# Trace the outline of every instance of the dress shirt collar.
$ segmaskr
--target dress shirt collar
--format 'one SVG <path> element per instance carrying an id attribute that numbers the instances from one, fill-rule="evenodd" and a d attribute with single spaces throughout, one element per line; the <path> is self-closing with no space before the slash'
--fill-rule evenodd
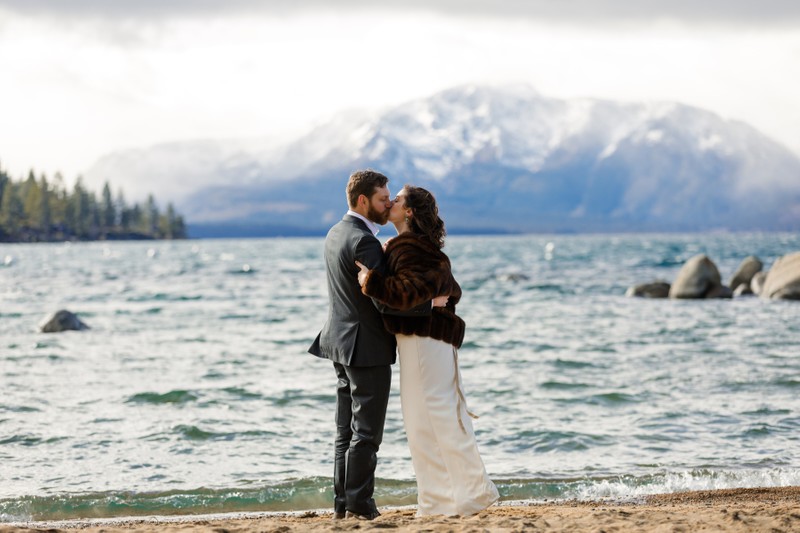
<path id="1" fill-rule="evenodd" d="M 379 226 L 377 224 L 358 213 L 350 209 L 347 211 L 347 215 L 355 217 L 365 222 L 368 228 L 373 234 L 373 235 L 377 236 L 380 230 Z"/>

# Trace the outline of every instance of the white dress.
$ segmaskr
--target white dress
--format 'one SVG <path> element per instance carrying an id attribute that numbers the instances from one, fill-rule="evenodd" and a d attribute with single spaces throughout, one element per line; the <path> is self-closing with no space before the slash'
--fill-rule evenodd
<path id="1" fill-rule="evenodd" d="M 488 476 L 479 453 L 471 421 L 461 387 L 461 378 L 457 363 L 457 352 L 452 345 L 431 338 L 396 334 L 400 361 L 400 384 L 403 418 L 418 488 L 418 516 L 432 515 L 467 516 L 478 512 L 493 504 L 499 497 L 497 489 Z"/>

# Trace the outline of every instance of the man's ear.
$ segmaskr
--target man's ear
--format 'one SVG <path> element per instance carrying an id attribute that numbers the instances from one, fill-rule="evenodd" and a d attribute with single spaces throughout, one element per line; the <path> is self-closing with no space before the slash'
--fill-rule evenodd
<path id="1" fill-rule="evenodd" d="M 369 205 L 369 199 L 364 194 L 360 194 L 358 198 L 357 203 L 358 206 L 362 206 L 365 207 Z"/>

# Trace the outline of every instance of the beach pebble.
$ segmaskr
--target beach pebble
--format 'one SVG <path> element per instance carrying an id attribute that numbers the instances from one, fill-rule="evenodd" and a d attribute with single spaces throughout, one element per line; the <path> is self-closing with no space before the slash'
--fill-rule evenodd
<path id="1" fill-rule="evenodd" d="M 776 260 L 769 271 L 764 282 L 764 286 L 760 296 L 773 299 L 785 299 L 800 300 L 800 252 L 796 252 L 782 256 Z"/>
<path id="2" fill-rule="evenodd" d="M 91 328 L 83 322 L 73 313 L 67 310 L 59 310 L 41 325 L 41 331 L 45 333 L 64 332 L 62 331 L 74 330 L 79 331 Z"/>

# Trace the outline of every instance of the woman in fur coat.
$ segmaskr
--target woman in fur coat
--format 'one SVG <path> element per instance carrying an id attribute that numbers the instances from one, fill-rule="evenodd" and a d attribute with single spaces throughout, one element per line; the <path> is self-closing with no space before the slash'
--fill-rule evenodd
<path id="1" fill-rule="evenodd" d="M 385 245 L 386 271 L 369 270 L 357 261 L 359 282 L 363 293 L 391 308 L 407 310 L 438 297 L 448 296 L 446 306 L 433 308 L 430 316 L 413 316 L 382 315 L 385 327 L 396 336 L 400 362 L 400 382 L 402 413 L 418 488 L 418 516 L 431 515 L 467 516 L 479 512 L 494 503 L 499 497 L 496 487 L 487 474 L 478 450 L 462 387 L 457 361 L 457 350 L 464 340 L 465 322 L 455 313 L 462 291 L 452 274 L 449 258 L 443 252 L 445 231 L 434 196 L 425 189 L 406 185 L 397 195 L 389 217 L 399 234 Z"/>

